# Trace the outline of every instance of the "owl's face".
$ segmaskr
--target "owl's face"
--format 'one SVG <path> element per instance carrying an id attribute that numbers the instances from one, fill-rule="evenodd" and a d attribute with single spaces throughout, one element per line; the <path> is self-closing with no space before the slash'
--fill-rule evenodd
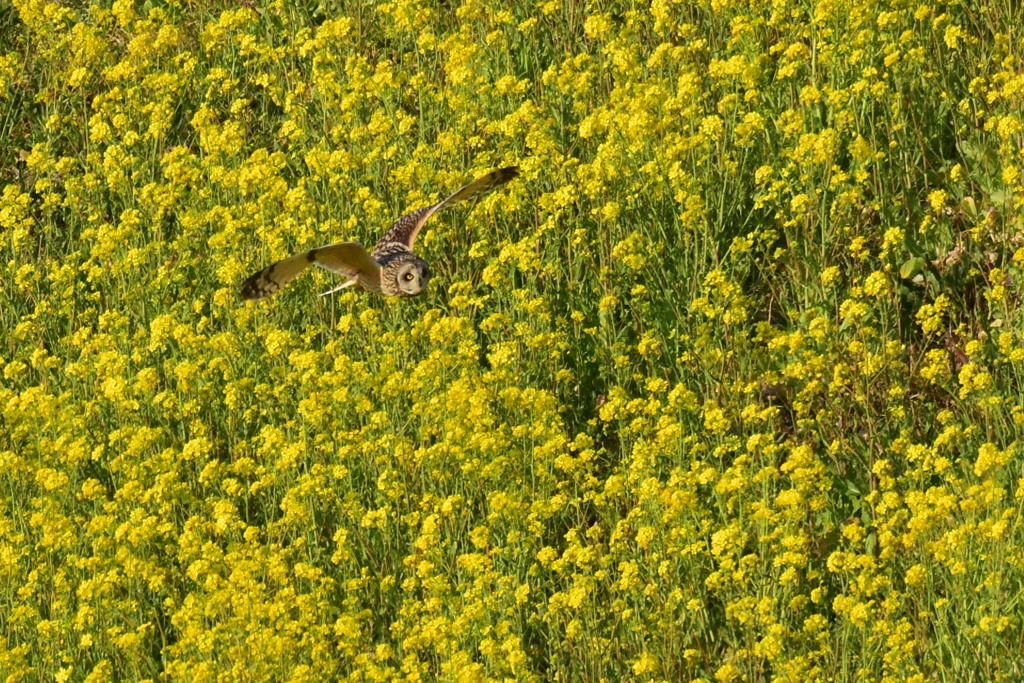
<path id="1" fill-rule="evenodd" d="M 388 296 L 408 297 L 418 295 L 426 290 L 430 276 L 429 266 L 424 260 L 411 254 L 406 258 L 396 259 L 384 267 L 381 280 L 383 293 Z"/>

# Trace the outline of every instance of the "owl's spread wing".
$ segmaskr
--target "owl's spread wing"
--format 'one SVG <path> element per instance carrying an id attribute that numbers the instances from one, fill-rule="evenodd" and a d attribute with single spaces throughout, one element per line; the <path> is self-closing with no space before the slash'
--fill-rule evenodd
<path id="1" fill-rule="evenodd" d="M 316 265 L 326 270 L 352 278 L 357 277 L 363 286 L 374 291 L 380 291 L 380 267 L 376 260 L 368 253 L 361 243 L 355 241 L 338 243 L 315 249 L 310 252 Z"/>
<path id="2" fill-rule="evenodd" d="M 376 283 L 379 290 L 379 266 L 360 242 L 343 242 L 324 246 L 297 254 L 277 262 L 247 278 L 241 285 L 241 296 L 243 300 L 259 299 L 270 295 L 278 291 L 310 265 L 316 265 L 329 271 L 360 280 L 371 285 Z"/>
<path id="3" fill-rule="evenodd" d="M 398 219 L 378 242 L 374 249 L 374 254 L 388 254 L 400 251 L 411 251 L 420 230 L 432 214 L 448 206 L 461 201 L 472 199 L 507 183 L 519 174 L 518 167 L 512 166 L 499 169 L 475 180 L 436 204 L 414 210 Z"/>

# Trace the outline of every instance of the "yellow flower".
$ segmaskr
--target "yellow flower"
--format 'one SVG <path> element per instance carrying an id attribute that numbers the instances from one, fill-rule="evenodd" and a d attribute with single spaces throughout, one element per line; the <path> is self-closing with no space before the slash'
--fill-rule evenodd
<path id="1" fill-rule="evenodd" d="M 890 288 L 889 277 L 884 273 L 880 271 L 875 271 L 868 276 L 864 283 L 864 293 L 868 296 L 877 298 L 889 293 Z"/>
<path id="2" fill-rule="evenodd" d="M 935 190 L 928 194 L 928 202 L 933 211 L 936 213 L 940 212 L 944 208 L 945 208 L 949 200 L 949 194 L 943 190 Z"/>

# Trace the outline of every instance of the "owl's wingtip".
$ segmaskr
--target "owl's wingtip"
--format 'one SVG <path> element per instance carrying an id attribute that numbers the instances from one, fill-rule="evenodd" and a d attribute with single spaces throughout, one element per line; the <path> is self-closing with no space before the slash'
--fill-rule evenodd
<path id="1" fill-rule="evenodd" d="M 263 271 L 251 276 L 241 283 L 240 288 L 240 297 L 242 301 L 250 301 L 260 299 L 270 294 L 258 284 L 258 277 Z"/>

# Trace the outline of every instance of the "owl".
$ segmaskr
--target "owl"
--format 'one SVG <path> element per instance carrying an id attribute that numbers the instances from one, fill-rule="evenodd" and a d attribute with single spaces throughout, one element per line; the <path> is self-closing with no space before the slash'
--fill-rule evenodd
<path id="1" fill-rule="evenodd" d="M 363 289 L 395 297 L 417 296 L 425 291 L 431 274 L 427 262 L 413 253 L 412 249 L 417 235 L 431 215 L 447 206 L 476 197 L 503 185 L 518 176 L 518 168 L 513 166 L 499 169 L 479 178 L 437 203 L 417 209 L 399 218 L 376 244 L 372 252 L 368 252 L 361 243 L 355 241 L 335 243 L 297 254 L 277 262 L 247 278 L 241 285 L 241 296 L 243 300 L 259 299 L 275 293 L 309 266 L 315 265 L 348 278 L 338 286 L 320 295 L 324 296 L 356 284 Z"/>

